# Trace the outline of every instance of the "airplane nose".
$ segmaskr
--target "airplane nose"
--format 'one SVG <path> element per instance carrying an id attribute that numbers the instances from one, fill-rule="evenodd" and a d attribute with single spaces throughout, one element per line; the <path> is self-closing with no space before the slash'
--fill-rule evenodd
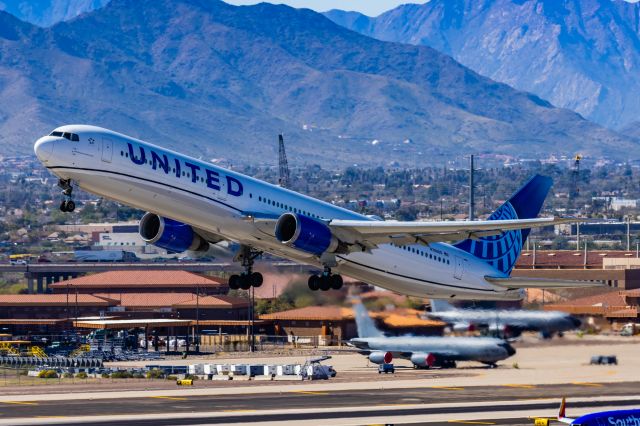
<path id="1" fill-rule="evenodd" d="M 505 342 L 501 345 L 507 352 L 508 356 L 513 356 L 516 352 L 516 351 L 509 343 Z"/>
<path id="2" fill-rule="evenodd" d="M 34 146 L 34 151 L 39 160 L 46 163 L 53 152 L 54 145 L 56 140 L 48 136 L 46 136 L 37 140 Z"/>

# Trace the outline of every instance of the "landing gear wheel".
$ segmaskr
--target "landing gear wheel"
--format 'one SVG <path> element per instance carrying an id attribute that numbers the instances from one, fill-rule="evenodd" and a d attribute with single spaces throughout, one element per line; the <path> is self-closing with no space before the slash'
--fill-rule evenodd
<path id="1" fill-rule="evenodd" d="M 240 288 L 243 290 L 248 290 L 251 288 L 251 284 L 250 275 L 242 274 L 240 276 Z"/>
<path id="2" fill-rule="evenodd" d="M 238 290 L 240 287 L 240 276 L 235 274 L 230 276 L 228 284 L 230 289 L 233 290 Z"/>
<path id="3" fill-rule="evenodd" d="M 321 275 L 319 281 L 320 279 L 320 290 L 325 291 L 327 291 L 331 289 L 331 276 L 327 275 Z"/>
<path id="4" fill-rule="evenodd" d="M 75 209 L 75 204 L 73 200 L 68 200 L 66 203 L 66 211 L 69 212 L 73 212 Z"/>
<path id="5" fill-rule="evenodd" d="M 343 285 L 343 280 L 341 276 L 341 275 L 336 274 L 328 277 L 330 280 L 330 285 L 332 289 L 337 290 L 341 289 Z"/>
<path id="6" fill-rule="evenodd" d="M 315 291 L 319 290 L 320 286 L 320 279 L 321 278 L 316 275 L 311 275 L 308 280 L 308 286 L 310 290 Z"/>
<path id="7" fill-rule="evenodd" d="M 261 286 L 263 283 L 263 277 L 261 273 L 257 272 L 253 272 L 249 277 L 250 277 L 250 282 L 252 286 L 257 288 Z"/>
<path id="8" fill-rule="evenodd" d="M 59 208 L 61 212 L 67 212 L 67 206 L 66 208 L 67 203 L 66 200 L 61 201 Z"/>

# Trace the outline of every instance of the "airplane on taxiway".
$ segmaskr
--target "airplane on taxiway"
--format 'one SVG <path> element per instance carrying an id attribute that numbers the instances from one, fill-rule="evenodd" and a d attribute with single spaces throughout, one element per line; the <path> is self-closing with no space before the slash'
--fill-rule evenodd
<path id="1" fill-rule="evenodd" d="M 454 368 L 457 361 L 476 361 L 494 368 L 498 362 L 515 354 L 515 349 L 507 342 L 501 339 L 488 337 L 463 337 L 397 336 L 387 337 L 377 328 L 362 303 L 355 303 L 354 308 L 358 337 L 350 339 L 347 343 L 359 349 L 362 354 L 367 355 L 370 361 L 377 364 L 390 364 L 395 356 L 410 360 L 415 368 L 428 368 L 433 367 Z"/>
<path id="2" fill-rule="evenodd" d="M 526 287 L 558 288 L 595 285 L 589 283 L 509 277 L 531 228 L 576 221 L 562 218 L 536 218 L 552 183 L 550 178 L 536 175 L 485 221 L 416 222 L 386 221 L 357 213 L 125 135 L 99 127 L 84 125 L 67 125 L 56 129 L 36 142 L 34 148 L 37 157 L 59 180 L 64 196 L 60 209 L 69 212 L 74 210 L 73 187 L 77 186 L 89 192 L 148 212 L 142 217 L 139 227 L 142 238 L 149 243 L 174 252 L 191 250 L 206 251 L 209 245 L 225 240 L 239 243 L 241 247 L 236 259 L 242 262 L 244 273 L 230 277 L 229 287 L 246 289 L 262 284 L 262 274 L 253 271 L 254 258 L 265 252 L 322 269 L 322 273 L 311 275 L 307 283 L 312 290 L 338 289 L 343 285 L 342 274 L 407 295 L 435 298 L 491 299 L 520 300 Z"/>
<path id="3" fill-rule="evenodd" d="M 425 313 L 426 317 L 440 320 L 449 324 L 454 331 L 468 331 L 479 330 L 497 334 L 501 337 L 516 337 L 524 331 L 537 331 L 544 338 L 550 338 L 555 333 L 560 334 L 580 327 L 581 321 L 577 318 L 567 313 L 558 311 L 545 311 L 518 309 L 463 309 L 457 308 L 443 300 L 433 299 L 431 303 L 431 312 Z"/>
<path id="4" fill-rule="evenodd" d="M 589 413 L 576 418 L 572 418 L 566 417 L 566 401 L 563 397 L 557 416 L 552 418 L 542 417 L 534 417 L 534 426 L 548 426 L 550 422 L 554 420 L 571 425 L 580 426 L 602 426 L 606 425 L 617 426 L 634 426 L 640 424 L 640 409 L 613 410 Z"/>

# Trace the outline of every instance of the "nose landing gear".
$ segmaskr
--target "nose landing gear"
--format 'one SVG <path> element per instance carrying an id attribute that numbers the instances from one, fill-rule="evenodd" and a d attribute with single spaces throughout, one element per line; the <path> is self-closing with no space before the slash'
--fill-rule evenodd
<path id="1" fill-rule="evenodd" d="M 319 275 L 311 275 L 308 280 L 308 286 L 310 290 L 315 291 L 319 290 L 326 291 L 333 289 L 338 291 L 343 285 L 343 279 L 341 275 L 337 274 L 333 274 L 330 267 L 325 266 L 323 273 Z"/>
<path id="2" fill-rule="evenodd" d="M 60 210 L 63 212 L 73 212 L 75 209 L 75 203 L 72 198 L 72 193 L 73 189 L 72 184 L 70 179 L 59 179 L 58 186 L 62 189 L 63 199 L 60 205 Z"/>
<path id="3" fill-rule="evenodd" d="M 233 290 L 241 289 L 248 290 L 252 287 L 260 287 L 263 283 L 263 277 L 261 273 L 252 271 L 253 264 L 255 259 L 262 254 L 262 252 L 254 250 L 250 247 L 243 245 L 236 259 L 242 261 L 242 265 L 246 270 L 240 275 L 233 274 L 229 279 L 229 288 Z"/>

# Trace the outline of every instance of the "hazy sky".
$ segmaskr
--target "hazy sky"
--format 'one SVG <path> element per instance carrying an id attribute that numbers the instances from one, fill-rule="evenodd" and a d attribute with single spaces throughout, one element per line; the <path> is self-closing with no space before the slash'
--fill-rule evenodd
<path id="1" fill-rule="evenodd" d="M 274 0 L 269 3 L 286 4 L 298 8 L 309 8 L 317 11 L 322 12 L 332 9 L 336 9 L 358 11 L 370 16 L 376 16 L 400 4 L 413 3 L 425 3 L 429 0 L 414 0 L 410 1 L 404 0 Z M 246 5 L 255 4 L 266 0 L 224 0 L 228 3 L 238 5 Z"/>

